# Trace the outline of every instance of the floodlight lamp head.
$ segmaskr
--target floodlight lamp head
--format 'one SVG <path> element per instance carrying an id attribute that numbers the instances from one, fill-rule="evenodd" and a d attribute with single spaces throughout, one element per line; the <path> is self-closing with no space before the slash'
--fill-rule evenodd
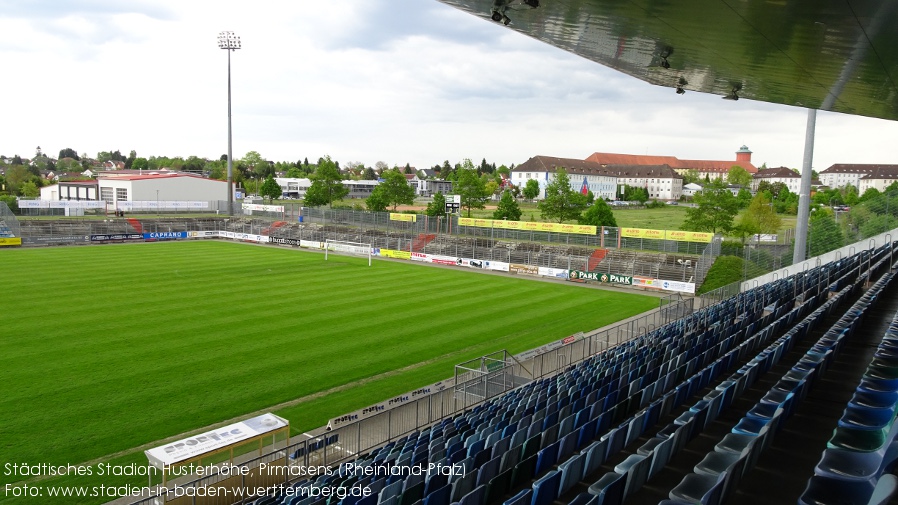
<path id="1" fill-rule="evenodd" d="M 219 33 L 218 40 L 218 45 L 220 49 L 232 50 L 236 50 L 241 48 L 241 41 L 239 36 L 236 36 L 234 32 L 230 31 L 223 31 Z"/>

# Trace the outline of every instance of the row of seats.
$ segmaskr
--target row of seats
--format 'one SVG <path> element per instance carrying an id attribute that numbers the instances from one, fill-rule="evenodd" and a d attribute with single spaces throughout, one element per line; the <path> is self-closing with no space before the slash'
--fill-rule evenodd
<path id="1" fill-rule="evenodd" d="M 296 483 L 295 487 L 328 484 L 369 486 L 377 495 L 361 499 L 343 498 L 341 505 L 403 504 L 444 505 L 457 502 L 472 505 L 495 503 L 536 476 L 537 480 L 507 502 L 546 505 L 597 470 L 610 456 L 618 453 L 673 409 L 678 407 L 758 346 L 827 296 L 813 291 L 823 278 L 835 278 L 834 287 L 861 264 L 859 259 L 850 259 L 755 289 L 656 330 L 571 367 L 554 377 L 534 382 L 479 406 L 463 415 L 444 420 L 421 433 L 414 433 L 354 460 L 353 465 L 386 468 L 428 463 L 449 465 L 456 463 L 477 471 L 461 477 L 440 475 L 362 478 L 342 472 L 335 476 Z M 269 503 L 316 504 L 320 499 L 284 495 L 264 498 Z M 667 452 L 696 433 L 677 427 L 679 433 L 656 450 Z M 660 457 L 656 466 L 640 463 L 650 475 L 664 466 Z M 724 391 L 719 402 L 731 401 Z M 806 301 L 795 308 L 795 299 Z M 700 424 L 696 417 L 688 426 Z"/>
<path id="2" fill-rule="evenodd" d="M 688 475 L 670 493 L 670 499 L 661 503 L 667 505 L 689 503 L 718 503 L 726 499 L 735 489 L 744 474 L 753 468 L 759 454 L 767 447 L 782 421 L 789 417 L 806 395 L 814 377 L 822 374 L 838 348 L 860 323 L 864 313 L 893 278 L 888 272 L 838 320 L 732 429 L 694 469 L 694 473 Z M 826 306 L 858 289 L 866 280 L 862 277 L 855 284 L 844 289 L 760 354 L 756 360 L 773 357 L 773 363 L 791 348 L 796 339 L 800 339 L 821 320 Z M 847 503 L 828 496 L 829 501 L 809 503 Z M 872 270 L 879 268 L 885 260 L 881 260 Z"/>
<path id="3" fill-rule="evenodd" d="M 606 505 L 619 503 L 657 473 L 688 441 L 693 439 L 709 425 L 764 373 L 777 363 L 791 345 L 793 337 L 803 337 L 810 326 L 819 322 L 828 310 L 838 302 L 842 294 L 827 301 L 799 324 L 721 383 L 625 460 L 591 486 L 588 492 L 596 497 L 595 503 Z M 682 501 L 697 502 L 713 487 L 719 491 L 732 489 L 738 480 L 732 478 L 718 483 L 717 479 L 726 468 L 721 469 L 722 461 L 740 465 L 739 476 L 746 461 L 754 461 L 750 446 L 741 445 L 737 435 L 723 441 L 719 446 L 723 455 L 710 458 L 702 464 L 703 472 L 687 478 L 671 495 Z M 825 299 L 825 295 L 812 295 L 809 300 L 788 312 L 747 340 L 740 346 L 745 350 L 754 351 L 780 330 L 802 316 L 820 300 Z M 574 500 L 584 504 L 593 503 L 584 494 Z M 713 477 L 707 474 L 714 470 Z"/>
<path id="4" fill-rule="evenodd" d="M 891 472 L 898 457 L 898 445 L 895 419 L 898 408 L 898 313 L 892 320 L 863 376 L 836 427 L 799 501 L 800 504 L 885 503 L 895 493 L 898 482 Z M 879 280 L 834 328 L 832 333 L 823 337 L 817 347 L 817 352 L 838 352 L 847 337 L 851 335 L 868 310 L 880 297 L 884 285 L 890 281 L 895 272 L 890 272 Z"/>

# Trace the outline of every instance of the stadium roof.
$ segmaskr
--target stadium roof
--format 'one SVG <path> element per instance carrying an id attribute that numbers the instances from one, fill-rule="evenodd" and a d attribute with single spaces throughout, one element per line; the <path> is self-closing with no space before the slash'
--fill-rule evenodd
<path id="1" fill-rule="evenodd" d="M 678 0 L 439 0 L 501 26 L 507 20 L 509 28 L 650 83 L 671 88 L 671 92 L 697 91 L 732 98 L 741 98 L 893 120 L 898 119 L 898 25 L 898 2 L 891 0 Z"/>

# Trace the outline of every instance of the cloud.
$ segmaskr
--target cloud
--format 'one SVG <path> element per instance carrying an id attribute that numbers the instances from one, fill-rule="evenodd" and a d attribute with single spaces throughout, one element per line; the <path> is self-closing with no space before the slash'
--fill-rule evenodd
<path id="1" fill-rule="evenodd" d="M 58 8 L 47 0 L 0 5 L 0 57 L 14 77 L 5 80 L 6 121 L 0 125 L 4 154 L 30 155 L 37 144 L 51 154 L 67 146 L 92 155 L 101 150 L 137 151 L 139 155 L 219 157 L 227 148 L 227 53 L 216 47 L 219 30 L 234 30 L 243 40 L 243 48 L 231 54 L 234 146 L 235 156 L 254 149 L 270 160 L 316 159 L 328 153 L 337 160 L 422 166 L 469 158 L 505 164 L 520 163 L 537 154 L 583 158 L 595 151 L 666 155 L 690 159 L 733 159 L 737 148 L 747 143 L 759 164 L 801 166 L 806 112 L 802 109 L 742 100 L 731 102 L 693 92 L 677 96 L 671 88 L 652 86 L 434 0 L 348 0 L 344 2 L 221 1 L 215 4 L 161 0 L 150 2 L 68 1 Z M 897 123 L 820 112 L 815 167 L 821 169 L 835 162 L 889 162 L 891 139 L 898 136 Z"/>

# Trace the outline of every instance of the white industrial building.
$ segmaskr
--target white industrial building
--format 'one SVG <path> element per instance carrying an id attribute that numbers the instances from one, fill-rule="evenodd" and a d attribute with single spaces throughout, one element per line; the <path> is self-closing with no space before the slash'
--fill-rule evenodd
<path id="1" fill-rule="evenodd" d="M 228 199 L 227 182 L 213 179 L 207 179 L 196 175 L 180 173 L 173 174 L 135 175 L 110 178 L 102 177 L 98 179 L 99 191 L 99 200 L 105 200 L 107 204 L 114 205 L 120 202 L 202 201 L 206 202 L 217 201 L 224 201 Z"/>
<path id="2" fill-rule="evenodd" d="M 311 180 L 307 178 L 275 178 L 275 180 L 282 190 L 282 196 L 285 198 L 293 198 L 300 199 L 304 198 L 306 193 L 311 185 Z M 378 181 L 370 180 L 343 180 L 342 183 L 349 189 L 348 198 L 358 198 L 363 199 L 368 197 L 379 183 Z"/>

